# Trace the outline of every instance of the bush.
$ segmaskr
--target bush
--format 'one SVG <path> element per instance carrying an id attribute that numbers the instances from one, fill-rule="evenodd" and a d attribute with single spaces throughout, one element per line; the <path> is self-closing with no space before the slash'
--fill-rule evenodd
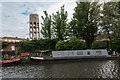
<path id="1" fill-rule="evenodd" d="M 109 45 L 109 41 L 107 40 L 103 40 L 105 41 L 94 41 L 92 44 L 91 48 L 94 49 L 104 49 L 109 48 L 108 43 Z"/>
<path id="2" fill-rule="evenodd" d="M 94 41 L 92 44 L 91 48 L 94 49 L 99 49 L 100 47 L 100 41 Z"/>
<path id="3" fill-rule="evenodd" d="M 33 39 L 35 40 L 30 40 L 18 42 L 17 41 L 16 46 L 19 46 L 20 47 L 19 52 L 20 53 L 24 52 L 28 52 L 32 53 L 36 50 L 55 50 L 55 46 L 57 42 L 55 39 L 50 40 L 48 39 L 38 39 L 40 40 Z"/>
<path id="4" fill-rule="evenodd" d="M 114 50 L 115 52 L 115 50 L 120 53 L 120 40 L 119 39 L 115 39 L 111 41 L 111 46 L 112 50 Z"/>
<path id="5" fill-rule="evenodd" d="M 65 48 L 65 41 L 61 40 L 57 42 L 56 47 L 55 49 L 58 50 L 64 50 Z"/>
<path id="6" fill-rule="evenodd" d="M 9 60 L 9 58 L 8 54 L 5 54 L 4 56 L 4 60 Z"/>
<path id="7" fill-rule="evenodd" d="M 74 37 L 70 38 L 69 39 L 64 41 L 62 40 L 58 41 L 56 45 L 56 50 L 75 50 L 84 49 L 84 45 L 83 41 L 79 41 L 81 40 Z"/>
<path id="8" fill-rule="evenodd" d="M 6 41 L 2 41 L 2 49 L 7 47 L 9 44 L 10 43 Z"/>
<path id="9" fill-rule="evenodd" d="M 69 39 L 71 40 L 69 41 L 68 42 L 69 47 L 68 45 L 69 49 L 74 49 L 76 50 L 80 49 L 84 49 L 84 42 L 77 38 L 73 37 Z"/>

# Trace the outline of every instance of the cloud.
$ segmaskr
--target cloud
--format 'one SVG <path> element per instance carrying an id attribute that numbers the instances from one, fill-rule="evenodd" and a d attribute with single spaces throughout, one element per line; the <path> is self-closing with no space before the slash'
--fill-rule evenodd
<path id="1" fill-rule="evenodd" d="M 43 11 L 46 10 L 48 10 L 46 11 L 50 14 L 54 13 L 59 10 L 60 10 L 60 8 L 64 3 L 65 5 L 65 10 L 68 11 L 68 15 L 69 21 L 71 17 L 72 19 L 72 15 L 74 11 L 75 10 L 73 10 L 76 5 L 74 1 L 74 3 L 72 2 L 2 2 L 2 15 L 3 13 L 2 18 L 2 36 L 7 36 L 14 37 L 19 36 L 17 37 L 25 38 L 29 37 L 28 32 L 29 34 L 29 14 L 34 13 L 32 14 L 36 13 L 39 14 L 39 19 L 40 23 L 42 22 L 41 17 L 41 16 L 45 16 L 44 15 Z M 41 30 L 41 25 L 40 28 Z M 42 38 L 42 35 L 41 36 Z"/>
<path id="2" fill-rule="evenodd" d="M 76 0 L 2 0 L 2 2 L 74 2 Z"/>
<path id="3" fill-rule="evenodd" d="M 76 3 L 74 2 L 64 2 L 66 3 L 60 2 L 62 3 L 56 3 L 58 4 L 54 5 L 48 9 L 48 12 L 50 12 L 50 14 L 54 13 L 59 10 L 60 10 L 60 7 L 64 5 L 65 5 L 65 11 L 69 12 L 68 13 L 68 20 L 70 21 L 73 15 L 75 6 L 76 6 Z"/>
<path id="4" fill-rule="evenodd" d="M 2 25 L 3 23 L 2 28 L 2 36 L 11 36 L 16 37 L 14 36 L 23 37 L 29 37 L 24 34 L 28 33 L 28 23 L 27 25 L 28 18 L 28 14 L 30 13 L 26 13 L 26 15 L 24 14 L 20 14 L 23 13 L 26 11 L 27 11 L 27 7 L 26 7 L 22 5 L 26 5 L 22 3 L 3 3 L 2 12 L 3 16 L 2 17 Z"/>
<path id="5" fill-rule="evenodd" d="M 2 3 L 0 3 L 0 36 L 2 36 Z"/>
<path id="6" fill-rule="evenodd" d="M 27 11 L 20 13 L 27 16 L 28 14 L 29 16 L 29 12 L 26 10 Z"/>
<path id="7" fill-rule="evenodd" d="M 42 16 L 44 16 L 43 10 L 44 12 L 45 10 L 49 13 L 48 14 L 52 15 L 52 13 L 56 13 L 59 9 L 60 11 L 60 7 L 64 5 L 65 5 L 65 11 L 69 12 L 68 13 L 68 21 L 70 21 L 73 16 L 74 10 L 74 9 L 76 6 L 75 0 L 74 2 L 58 2 L 54 3 L 56 2 L 52 3 L 51 7 L 50 5 L 49 8 L 44 8 L 44 9 L 40 7 L 39 6 L 38 10 L 35 12 L 39 14 L 40 18 L 40 22 L 42 22 L 41 17 Z M 46 4 L 46 6 L 47 6 L 47 5 Z"/>

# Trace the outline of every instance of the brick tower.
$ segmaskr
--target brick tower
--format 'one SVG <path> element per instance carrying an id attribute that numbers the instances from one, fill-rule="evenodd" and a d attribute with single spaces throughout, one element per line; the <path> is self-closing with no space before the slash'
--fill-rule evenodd
<path id="1" fill-rule="evenodd" d="M 30 14 L 29 19 L 29 38 L 32 39 L 36 39 L 34 38 L 39 39 L 40 38 L 40 34 L 39 23 L 39 18 L 38 14 Z"/>

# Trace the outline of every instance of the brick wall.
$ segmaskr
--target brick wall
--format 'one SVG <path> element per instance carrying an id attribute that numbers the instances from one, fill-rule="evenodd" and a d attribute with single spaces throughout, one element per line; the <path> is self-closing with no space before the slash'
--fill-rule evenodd
<path id="1" fill-rule="evenodd" d="M 13 42 L 12 44 L 9 44 L 5 49 L 4 47 L 3 51 L 16 51 L 20 48 L 18 46 L 17 48 Z"/>

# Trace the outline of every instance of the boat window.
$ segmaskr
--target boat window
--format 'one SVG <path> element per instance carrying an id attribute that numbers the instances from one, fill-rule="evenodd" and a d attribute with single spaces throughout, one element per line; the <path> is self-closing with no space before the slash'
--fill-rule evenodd
<path id="1" fill-rule="evenodd" d="M 64 56 L 64 53 L 58 53 L 58 56 Z"/>
<path id="2" fill-rule="evenodd" d="M 69 52 L 68 55 L 68 56 L 73 55 L 75 54 L 73 52 Z"/>
<path id="3" fill-rule="evenodd" d="M 83 51 L 79 51 L 78 53 L 77 51 L 77 55 L 83 55 Z"/>
<path id="4" fill-rule="evenodd" d="M 90 55 L 90 52 L 88 50 L 87 54 Z"/>
<path id="5" fill-rule="evenodd" d="M 101 55 L 103 53 L 100 51 L 96 51 L 97 56 L 98 55 Z"/>

